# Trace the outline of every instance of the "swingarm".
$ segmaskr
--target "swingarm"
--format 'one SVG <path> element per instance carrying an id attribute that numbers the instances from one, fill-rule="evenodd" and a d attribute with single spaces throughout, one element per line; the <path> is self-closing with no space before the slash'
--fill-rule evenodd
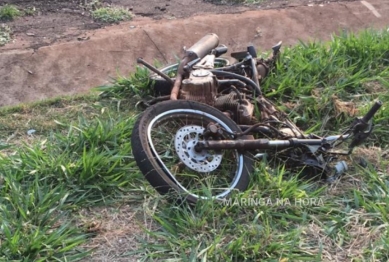
<path id="1" fill-rule="evenodd" d="M 290 147 L 295 147 L 311 145 L 312 146 L 318 146 L 323 145 L 323 139 L 299 139 L 294 138 L 287 140 L 279 140 L 259 139 L 249 140 L 251 139 L 228 140 L 207 140 L 198 142 L 195 148 L 196 151 L 207 150 L 218 150 L 233 149 L 244 150 L 267 149 L 282 149 Z"/>

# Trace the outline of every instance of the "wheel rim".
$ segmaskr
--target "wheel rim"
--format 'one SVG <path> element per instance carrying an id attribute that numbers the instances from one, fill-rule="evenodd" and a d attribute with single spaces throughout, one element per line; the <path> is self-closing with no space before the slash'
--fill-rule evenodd
<path id="1" fill-rule="evenodd" d="M 205 187 L 213 199 L 221 199 L 228 195 L 236 186 L 239 181 L 243 171 L 243 155 L 234 150 L 227 150 L 220 152 L 207 151 L 198 153 L 193 150 L 194 141 L 196 134 L 198 140 L 204 139 L 200 134 L 209 122 L 217 123 L 228 132 L 232 132 L 231 128 L 214 116 L 205 112 L 193 109 L 176 109 L 166 111 L 154 117 L 148 126 L 147 131 L 147 138 L 151 151 L 161 167 L 177 185 L 185 193 L 199 199 L 208 199 L 210 196 L 202 196 L 198 193 L 204 192 Z M 189 167 L 192 161 L 198 161 L 193 166 Z M 184 154 L 179 157 L 179 153 Z M 230 136 L 226 134 L 226 138 Z"/>

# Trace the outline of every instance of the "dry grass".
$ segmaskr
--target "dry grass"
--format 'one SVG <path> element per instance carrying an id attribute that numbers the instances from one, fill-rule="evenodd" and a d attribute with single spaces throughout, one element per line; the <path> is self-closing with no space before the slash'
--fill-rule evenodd
<path id="1" fill-rule="evenodd" d="M 348 218 L 348 222 L 345 226 L 351 239 L 349 242 L 339 237 L 338 239 L 334 239 L 328 236 L 328 234 L 320 223 L 313 222 L 302 228 L 302 235 L 304 244 L 301 248 L 307 252 L 314 254 L 322 253 L 322 261 L 337 262 L 350 261 L 351 258 L 358 258 L 363 260 L 363 250 L 373 244 L 380 237 L 381 233 L 377 228 L 367 226 L 366 223 L 369 219 L 370 214 L 360 210 L 354 210 Z"/>
<path id="2" fill-rule="evenodd" d="M 378 167 L 382 161 L 383 154 L 383 150 L 379 147 L 371 146 L 373 147 L 360 147 L 355 149 L 355 151 L 354 155 L 360 157 L 364 158 L 367 162 L 373 165 Z"/>
<path id="3" fill-rule="evenodd" d="M 0 138 L 6 140 L 11 139 L 14 141 L 21 139 L 26 135 L 28 130 L 32 129 L 36 130 L 35 136 L 40 135 L 46 135 L 47 133 L 62 128 L 56 122 L 63 122 L 76 121 L 81 116 L 86 119 L 90 119 L 99 115 L 104 106 L 97 102 L 96 96 L 80 96 L 78 97 L 70 97 L 50 99 L 40 103 L 24 104 L 14 107 L 4 107 L 0 109 Z"/>
<path id="4" fill-rule="evenodd" d="M 358 114 L 358 110 L 356 107 L 355 103 L 351 101 L 343 101 L 339 99 L 336 95 L 333 95 L 331 98 L 334 104 L 336 115 L 336 117 L 339 117 L 340 114 L 344 113 L 352 117 L 357 115 Z"/>
<path id="5" fill-rule="evenodd" d="M 137 257 L 127 254 L 136 250 L 139 246 L 139 242 L 138 238 L 144 238 L 145 233 L 142 228 L 143 223 L 141 211 L 137 208 L 135 208 L 128 204 L 115 207 L 96 207 L 80 210 L 76 216 L 78 222 L 82 227 L 86 227 L 88 232 L 94 235 L 87 243 L 81 247 L 85 248 L 92 250 L 91 256 L 81 261 L 136 261 Z"/>

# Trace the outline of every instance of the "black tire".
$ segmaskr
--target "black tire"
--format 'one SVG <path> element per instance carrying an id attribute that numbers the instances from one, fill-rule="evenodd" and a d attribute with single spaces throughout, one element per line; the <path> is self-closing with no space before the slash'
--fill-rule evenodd
<path id="1" fill-rule="evenodd" d="M 153 88 L 155 92 L 155 96 L 161 96 L 170 95 L 172 86 L 170 83 L 156 73 L 152 73 L 149 77 L 150 79 L 149 83 L 154 83 Z M 222 57 L 217 57 L 215 60 L 215 65 L 218 67 L 226 66 L 231 65 L 238 62 L 235 58 L 227 56 L 220 56 Z M 167 75 L 173 77 L 174 79 L 176 73 L 178 69 L 179 63 L 175 63 L 177 64 L 173 64 L 166 66 L 159 70 Z"/>
<path id="2" fill-rule="evenodd" d="M 192 101 L 182 100 L 162 102 L 148 108 L 139 118 L 134 127 L 131 139 L 133 154 L 139 168 L 151 185 L 161 194 L 172 192 L 191 203 L 195 203 L 200 199 L 211 199 L 221 200 L 227 197 L 235 190 L 243 191 L 247 188 L 254 163 L 250 153 L 233 150 L 227 150 L 220 152 L 205 151 L 198 153 L 190 149 L 202 135 L 203 129 L 209 122 L 218 123 L 226 130 L 230 132 L 237 132 L 241 131 L 235 122 L 216 109 L 207 105 Z M 202 195 L 198 193 L 204 193 L 204 182 L 208 185 L 209 194 Z M 230 135 L 224 132 L 225 138 L 232 139 Z M 230 166 L 234 171 L 229 172 Z M 160 131 L 167 131 L 166 135 Z M 166 138 L 167 143 L 161 141 Z"/>

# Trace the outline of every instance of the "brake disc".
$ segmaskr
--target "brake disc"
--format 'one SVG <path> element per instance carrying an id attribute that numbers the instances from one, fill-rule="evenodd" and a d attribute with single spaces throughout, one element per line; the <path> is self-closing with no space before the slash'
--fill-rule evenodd
<path id="1" fill-rule="evenodd" d="M 207 172 L 211 172 L 217 168 L 220 164 L 222 160 L 222 154 L 211 153 L 207 150 L 203 150 L 200 152 L 195 151 L 195 145 L 197 144 L 205 129 L 204 127 L 193 125 L 189 125 L 181 128 L 176 132 L 175 139 L 175 148 L 178 155 L 181 161 L 189 168 L 195 171 L 204 173 Z"/>

